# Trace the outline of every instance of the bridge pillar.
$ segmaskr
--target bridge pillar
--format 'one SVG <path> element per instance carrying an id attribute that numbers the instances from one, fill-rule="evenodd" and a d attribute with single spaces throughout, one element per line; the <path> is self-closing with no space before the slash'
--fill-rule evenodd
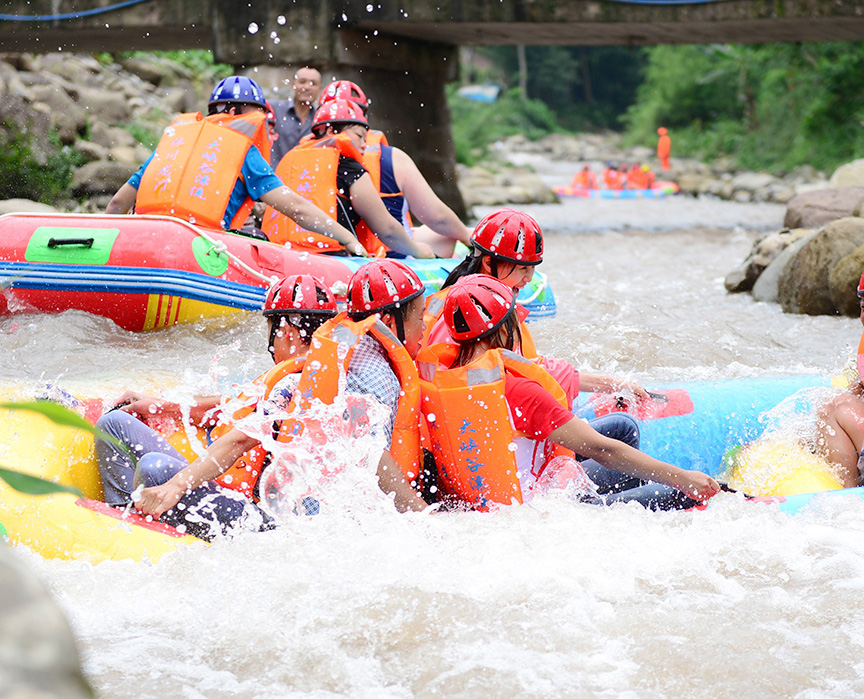
<path id="1" fill-rule="evenodd" d="M 450 114 L 445 95 L 445 85 L 458 78 L 458 58 L 455 46 L 370 32 L 362 33 L 342 25 L 333 8 L 338 0 L 296 0 L 291 5 L 275 0 L 239 4 L 230 0 L 214 0 L 214 56 L 216 60 L 245 68 L 266 64 L 298 67 L 310 65 L 320 69 L 326 80 L 331 76 L 358 82 L 371 101 L 369 113 L 370 125 L 385 132 L 391 144 L 406 150 L 436 192 L 464 221 L 467 209 L 456 185 L 455 150 L 452 142 Z"/>

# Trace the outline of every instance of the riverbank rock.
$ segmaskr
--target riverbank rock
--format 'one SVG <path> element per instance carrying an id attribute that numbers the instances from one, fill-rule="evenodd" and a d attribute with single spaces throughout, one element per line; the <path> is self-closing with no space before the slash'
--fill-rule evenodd
<path id="1" fill-rule="evenodd" d="M 764 270 L 754 283 L 751 294 L 755 300 L 760 302 L 777 303 L 779 299 L 779 282 L 784 273 L 787 266 L 795 257 L 801 249 L 805 245 L 817 234 L 813 231 L 784 248 Z"/>
<path id="2" fill-rule="evenodd" d="M 829 276 L 829 291 L 832 302 L 835 308 L 840 314 L 848 316 L 858 316 L 860 312 L 860 300 L 858 296 L 858 286 L 864 267 L 864 246 L 860 246 L 851 253 L 840 260 L 834 267 Z"/>
<path id="3" fill-rule="evenodd" d="M 131 164 L 113 161 L 100 161 L 90 162 L 74 172 L 72 180 L 72 192 L 78 196 L 90 196 L 104 194 L 114 194 L 138 168 Z"/>
<path id="4" fill-rule="evenodd" d="M 0 541 L 0 696 L 25 698 L 64 697 L 71 699 L 93 697 L 93 692 L 83 674 L 76 643 L 66 619 L 41 582 L 7 546 Z"/>
<path id="5" fill-rule="evenodd" d="M 786 247 L 811 234 L 809 229 L 798 229 L 790 230 L 786 229 L 771 234 L 762 238 L 755 243 L 750 253 L 741 266 L 727 275 L 724 283 L 726 290 L 733 293 L 750 291 L 762 273 Z"/>
<path id="6" fill-rule="evenodd" d="M 788 228 L 815 228 L 841 218 L 852 216 L 857 207 L 864 197 L 864 187 L 844 187 L 818 190 L 799 195 L 789 202 L 784 221 L 784 226 Z"/>
<path id="7" fill-rule="evenodd" d="M 10 213 L 22 212 L 33 213 L 56 213 L 57 209 L 50 205 L 26 199 L 9 199 L 0 201 L 0 215 Z"/>
<path id="8" fill-rule="evenodd" d="M 838 310 L 832 300 L 829 283 L 831 273 L 840 260 L 864 244 L 864 219 L 851 217 L 841 219 L 828 224 L 803 246 L 793 260 L 785 267 L 779 281 L 778 297 L 784 311 L 811 315 L 836 314 Z"/>
<path id="9" fill-rule="evenodd" d="M 859 159 L 840 166 L 831 176 L 829 180 L 829 185 L 834 188 L 857 187 L 864 187 L 864 159 Z"/>
<path id="10" fill-rule="evenodd" d="M 508 204 L 557 203 L 558 199 L 554 192 L 542 180 L 537 174 L 525 168 L 514 168 L 495 163 L 487 163 L 471 168 L 460 168 L 458 185 L 466 206 L 495 206 Z"/>

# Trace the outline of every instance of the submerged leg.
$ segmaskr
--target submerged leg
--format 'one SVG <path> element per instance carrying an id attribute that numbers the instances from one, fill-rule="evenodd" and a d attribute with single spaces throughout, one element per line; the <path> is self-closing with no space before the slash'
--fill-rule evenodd
<path id="1" fill-rule="evenodd" d="M 623 442 L 636 449 L 639 449 L 640 437 L 638 421 L 626 413 L 612 413 L 589 422 L 591 427 L 604 436 Z M 643 485 L 645 481 L 635 477 L 615 471 L 604 466 L 592 459 L 582 460 L 582 465 L 586 473 L 596 485 L 600 494 L 615 493 Z"/>
<path id="2" fill-rule="evenodd" d="M 864 399 L 860 396 L 850 393 L 843 393 L 828 403 L 820 409 L 817 424 L 818 433 L 817 444 L 822 454 L 832 463 L 840 468 L 838 475 L 844 487 L 854 487 L 860 483 L 860 475 L 858 467 L 859 456 L 864 442 Z"/>

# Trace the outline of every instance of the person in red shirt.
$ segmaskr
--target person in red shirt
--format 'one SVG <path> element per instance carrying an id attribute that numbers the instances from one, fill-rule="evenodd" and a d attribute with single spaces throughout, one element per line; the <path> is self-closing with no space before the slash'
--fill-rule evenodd
<path id="1" fill-rule="evenodd" d="M 548 448 L 554 444 L 572 452 L 587 474 L 607 496 L 607 502 L 635 501 L 656 510 L 690 506 L 713 496 L 721 489 L 715 480 L 702 472 L 685 470 L 650 457 L 622 441 L 606 437 L 569 411 L 564 393 L 546 371 L 512 351 L 519 347 L 519 319 L 512 289 L 500 281 L 487 275 L 471 275 L 455 283 L 445 303 L 444 318 L 459 349 L 445 344 L 427 347 L 418 357 L 424 395 L 423 409 L 431 428 L 431 441 L 439 473 L 448 481 L 451 491 L 470 502 L 474 493 L 487 491 L 516 470 L 522 501 L 552 463 L 559 467 L 567 454 Z M 494 417 L 504 402 L 513 432 L 501 435 L 507 423 Z M 509 502 L 500 489 L 489 499 Z M 465 437 L 471 430 L 484 437 L 466 441 Z M 570 463 L 569 472 L 581 475 Z M 453 473 L 468 476 L 460 481 Z M 495 425 L 495 429 L 483 429 L 486 424 Z M 464 389 L 459 385 L 464 375 Z"/>

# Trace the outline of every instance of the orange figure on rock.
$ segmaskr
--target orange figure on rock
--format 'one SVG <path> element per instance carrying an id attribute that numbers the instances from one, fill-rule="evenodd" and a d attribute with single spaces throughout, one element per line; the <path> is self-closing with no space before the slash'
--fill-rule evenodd
<path id="1" fill-rule="evenodd" d="M 671 151 L 671 141 L 666 128 L 660 127 L 657 131 L 659 136 L 657 148 L 657 155 L 661 164 L 661 168 L 665 171 L 670 169 L 670 164 L 669 159 Z"/>

